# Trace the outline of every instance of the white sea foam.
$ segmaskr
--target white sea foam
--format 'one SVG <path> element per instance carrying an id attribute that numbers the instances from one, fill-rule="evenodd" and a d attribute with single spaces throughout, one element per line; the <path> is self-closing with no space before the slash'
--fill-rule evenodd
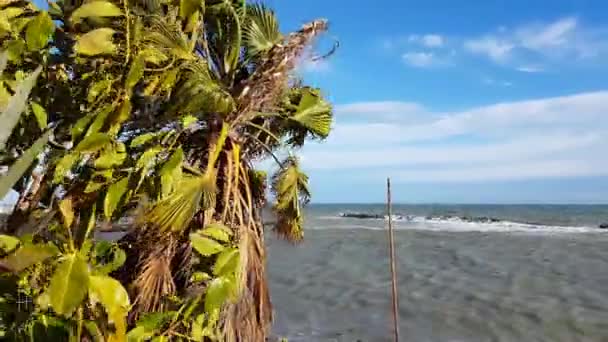
<path id="1" fill-rule="evenodd" d="M 525 233 L 608 233 L 608 229 L 601 229 L 597 227 L 585 226 L 565 226 L 534 224 L 478 218 L 473 220 L 469 219 L 463 219 L 459 217 L 429 217 L 405 215 L 393 215 L 393 220 L 395 229 L 402 230 L 417 230 L 440 231 L 465 232 L 502 232 Z M 381 230 L 385 229 L 385 223 L 388 217 L 380 218 L 355 218 L 336 216 L 324 216 L 315 218 L 318 220 L 331 220 L 333 223 L 326 225 L 320 224 L 315 224 L 313 228 L 320 229 L 358 229 Z M 366 222 L 368 224 L 360 224 Z"/>

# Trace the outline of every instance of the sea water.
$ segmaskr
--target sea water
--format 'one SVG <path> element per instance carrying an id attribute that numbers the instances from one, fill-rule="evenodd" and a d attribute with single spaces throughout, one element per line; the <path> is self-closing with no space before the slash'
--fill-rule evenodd
<path id="1" fill-rule="evenodd" d="M 608 206 L 497 205 L 394 205 L 397 256 L 400 328 L 402 341 L 608 341 L 608 230 L 598 229 L 599 224 L 608 222 Z M 275 310 L 274 333 L 293 341 L 392 341 L 391 293 L 386 228 L 383 205 L 311 205 L 306 214 L 305 242 L 294 246 L 267 234 L 269 275 L 272 299 Z M 364 213 L 381 217 L 376 219 L 343 218 L 340 214 Z"/>

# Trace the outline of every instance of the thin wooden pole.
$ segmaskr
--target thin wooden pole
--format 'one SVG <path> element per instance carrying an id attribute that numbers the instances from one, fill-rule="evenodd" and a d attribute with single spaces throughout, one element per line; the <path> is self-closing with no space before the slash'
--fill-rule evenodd
<path id="1" fill-rule="evenodd" d="M 393 313 L 394 333 L 394 341 L 397 342 L 399 341 L 399 326 L 398 303 L 397 278 L 396 271 L 395 251 L 394 244 L 394 236 L 392 224 L 392 215 L 391 192 L 391 187 L 390 178 L 387 178 L 387 203 L 388 223 L 389 245 L 390 261 L 390 265 L 392 284 L 392 309 Z"/>

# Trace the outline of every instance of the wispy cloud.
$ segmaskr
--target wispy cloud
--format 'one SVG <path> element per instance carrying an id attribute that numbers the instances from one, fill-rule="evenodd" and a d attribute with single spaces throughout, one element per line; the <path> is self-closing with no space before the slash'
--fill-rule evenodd
<path id="1" fill-rule="evenodd" d="M 430 67 L 437 66 L 447 65 L 447 61 L 442 58 L 438 56 L 433 52 L 407 52 L 402 55 L 403 61 L 408 65 L 414 67 L 422 68 L 426 68 Z"/>
<path id="2" fill-rule="evenodd" d="M 304 151 L 306 168 L 311 169 L 331 171 L 352 169 L 359 177 L 377 177 L 379 173 L 389 173 L 404 181 L 423 182 L 462 182 L 604 175 L 608 175 L 608 162 L 599 157 L 608 149 L 608 121 L 604 118 L 608 110 L 608 90 L 574 95 L 525 101 L 501 103 L 454 112 L 435 112 L 415 103 L 405 102 L 366 102 L 342 105 L 336 108 L 337 120 L 334 131 L 325 144 L 311 146 Z M 370 123 L 356 120 L 352 115 L 363 115 L 383 118 Z M 399 112 L 405 114 L 400 119 Z M 388 111 L 392 115 L 384 116 Z"/>
<path id="3" fill-rule="evenodd" d="M 471 53 L 485 56 L 495 62 L 502 64 L 515 65 L 515 69 L 525 72 L 536 72 L 543 70 L 541 66 L 521 66 L 521 64 L 527 64 L 531 61 L 550 63 L 558 62 L 571 64 L 579 60 L 584 60 L 608 55 L 608 29 L 600 27 L 589 27 L 576 17 L 564 17 L 553 21 L 526 23 L 512 28 L 500 27 L 492 32 L 484 34 L 478 37 L 471 37 L 464 40 L 463 47 Z"/>
<path id="4" fill-rule="evenodd" d="M 443 47 L 444 43 L 444 39 L 442 35 L 436 34 L 426 34 L 422 35 L 414 34 L 408 37 L 408 42 L 419 44 L 429 48 Z"/>
<path id="5" fill-rule="evenodd" d="M 605 168 L 608 167 L 608 163 L 600 161 L 595 163 L 584 159 L 573 160 L 533 161 L 515 162 L 504 164 L 467 167 L 446 168 L 418 171 L 420 170 L 398 171 L 391 174 L 393 179 L 405 182 L 442 182 L 457 183 L 505 181 L 512 181 L 536 179 L 600 176 L 604 176 L 608 174 Z M 377 176 L 386 176 L 386 173 Z"/>
<path id="6" fill-rule="evenodd" d="M 513 83 L 509 81 L 501 80 L 497 80 L 493 78 L 489 78 L 489 77 L 483 79 L 483 83 L 487 85 L 496 86 L 510 87 L 513 86 Z"/>
<path id="7" fill-rule="evenodd" d="M 468 40 L 464 42 L 464 47 L 471 52 L 477 54 L 485 55 L 497 62 L 503 62 L 510 58 L 511 53 L 515 47 L 515 45 L 507 40 L 505 40 L 491 36 L 484 36 L 484 37 Z"/>
<path id="8" fill-rule="evenodd" d="M 352 122 L 360 119 L 368 123 L 380 122 L 382 123 L 399 122 L 403 123 L 405 121 L 412 123 L 415 120 L 428 114 L 428 109 L 421 105 L 413 102 L 387 101 L 377 101 L 375 102 L 358 102 L 349 104 L 337 105 L 334 109 L 335 113 L 341 118 L 345 118 Z"/>
<path id="9" fill-rule="evenodd" d="M 546 71 L 541 67 L 532 65 L 522 65 L 524 66 L 517 67 L 516 70 L 527 73 L 538 73 Z"/>
<path id="10" fill-rule="evenodd" d="M 382 40 L 382 46 L 387 50 L 402 53 L 402 58 L 408 66 L 423 67 L 442 65 L 453 65 L 455 60 L 449 51 L 464 52 L 470 56 L 479 56 L 484 57 L 495 63 L 523 72 L 536 73 L 564 65 L 574 66 L 578 63 L 599 62 L 608 58 L 608 25 L 604 26 L 591 25 L 576 16 L 565 16 L 554 20 L 525 22 L 511 27 L 499 26 L 494 29 L 474 35 L 466 36 L 453 36 L 437 33 L 413 34 Z"/>
<path id="11" fill-rule="evenodd" d="M 567 17 L 548 24 L 534 24 L 518 28 L 515 33 L 518 43 L 522 46 L 529 49 L 539 51 L 545 51 L 548 49 L 558 47 L 562 47 L 570 43 L 573 39 L 578 26 L 578 20 L 573 17 Z"/>

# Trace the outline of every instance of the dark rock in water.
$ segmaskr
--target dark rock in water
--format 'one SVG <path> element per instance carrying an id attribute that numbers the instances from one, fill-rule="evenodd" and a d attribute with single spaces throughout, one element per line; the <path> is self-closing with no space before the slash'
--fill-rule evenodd
<path id="1" fill-rule="evenodd" d="M 359 213 L 341 213 L 340 216 L 346 218 L 368 219 L 376 219 L 383 218 L 383 216 L 375 214 Z"/>
<path id="2" fill-rule="evenodd" d="M 464 216 L 460 217 L 461 220 L 465 222 L 471 222 L 475 221 L 473 217 L 469 216 Z"/>
<path id="3" fill-rule="evenodd" d="M 483 216 L 485 217 L 480 217 L 475 219 L 476 222 L 487 223 L 493 223 L 500 222 L 500 220 L 496 218 L 491 217 L 487 217 Z"/>
<path id="4" fill-rule="evenodd" d="M 473 223 L 493 223 L 500 222 L 500 220 L 496 218 L 492 217 L 483 216 L 479 217 L 467 216 L 462 216 L 458 218 L 464 222 Z"/>
<path id="5" fill-rule="evenodd" d="M 601 229 L 608 229 L 608 223 L 603 223 L 605 224 L 600 224 L 599 227 Z"/>

